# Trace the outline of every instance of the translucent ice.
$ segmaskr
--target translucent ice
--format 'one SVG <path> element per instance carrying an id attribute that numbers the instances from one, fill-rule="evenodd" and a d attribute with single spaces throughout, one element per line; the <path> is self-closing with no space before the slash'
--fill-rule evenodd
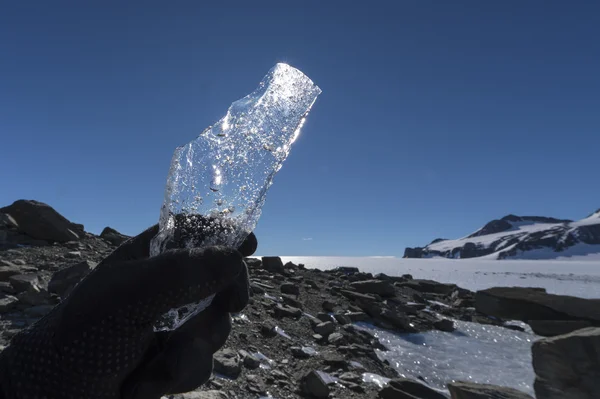
<path id="1" fill-rule="evenodd" d="M 322 90 L 300 71 L 286 64 L 278 63 L 270 70 L 254 92 L 232 104 L 224 117 L 189 143 L 176 149 L 171 162 L 159 224 L 159 233 L 151 242 L 151 255 L 155 256 L 171 246 L 184 247 L 203 247 L 213 245 L 239 246 L 255 227 L 260 215 L 267 191 L 298 136 L 308 113 Z M 174 329 L 208 305 L 212 298 L 170 312 L 166 322 L 162 322 L 156 329 Z M 194 227 L 201 219 L 203 226 L 203 235 L 180 234 L 181 230 L 198 231 Z"/>

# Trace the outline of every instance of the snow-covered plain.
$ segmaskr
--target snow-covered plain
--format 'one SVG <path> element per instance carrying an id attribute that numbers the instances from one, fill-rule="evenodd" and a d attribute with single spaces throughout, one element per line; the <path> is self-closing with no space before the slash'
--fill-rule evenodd
<path id="1" fill-rule="evenodd" d="M 455 380 L 461 380 L 509 386 L 532 394 L 534 374 L 531 365 L 530 346 L 537 338 L 529 328 L 527 332 L 518 332 L 503 328 L 456 321 L 457 330 L 453 333 L 435 331 L 419 334 L 396 334 L 366 325 L 390 350 L 379 353 L 403 375 L 414 378 L 421 376 L 433 387 L 443 389 L 446 383 Z M 327 270 L 339 266 L 355 266 L 366 272 L 394 275 L 412 274 L 414 278 L 427 279 L 456 284 L 467 289 L 476 290 L 497 286 L 524 286 L 543 287 L 552 293 L 591 298 L 600 298 L 600 260 L 575 261 L 553 260 L 538 261 L 528 260 L 494 260 L 470 259 L 460 260 L 438 259 L 406 259 L 382 257 L 281 257 L 284 262 L 304 263 L 306 267 Z"/>

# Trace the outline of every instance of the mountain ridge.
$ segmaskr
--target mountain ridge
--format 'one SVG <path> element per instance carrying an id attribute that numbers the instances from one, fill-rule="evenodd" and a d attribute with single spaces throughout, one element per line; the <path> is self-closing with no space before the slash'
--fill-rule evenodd
<path id="1" fill-rule="evenodd" d="M 480 258 L 485 257 L 489 259 L 548 259 L 560 257 L 577 256 L 600 253 L 600 209 L 586 217 L 577 221 L 539 216 L 519 216 L 510 214 L 498 219 L 492 220 L 476 231 L 464 237 L 457 239 L 436 239 L 424 247 L 406 248 L 404 254 L 404 258 L 424 258 L 441 257 L 455 259 Z"/>

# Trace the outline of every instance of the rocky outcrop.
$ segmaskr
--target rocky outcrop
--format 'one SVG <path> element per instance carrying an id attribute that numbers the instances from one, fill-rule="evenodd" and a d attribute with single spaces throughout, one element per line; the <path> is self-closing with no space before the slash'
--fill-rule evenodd
<path id="1" fill-rule="evenodd" d="M 122 234 L 117 231 L 118 230 L 113 229 L 110 227 L 105 227 L 102 231 L 100 235 L 100 237 L 104 239 L 113 245 L 118 246 L 129 239 L 130 237 Z"/>
<path id="2" fill-rule="evenodd" d="M 397 378 L 399 379 L 394 379 L 389 382 L 387 387 L 383 388 L 379 393 L 378 399 L 410 399 L 414 398 L 423 399 L 446 399 L 446 396 L 434 390 L 421 382 L 405 378 Z"/>
<path id="3" fill-rule="evenodd" d="M 595 326 L 600 326 L 600 299 L 587 299 L 569 296 L 549 294 L 542 289 L 515 287 L 496 287 L 476 292 L 475 305 L 478 312 L 488 315 L 502 318 L 527 322 L 531 320 L 558 321 L 585 321 Z"/>
<path id="4" fill-rule="evenodd" d="M 4 226 L 5 234 L 4 240 L 21 241 L 28 238 L 34 241 L 61 242 L 61 243 L 81 239 L 85 234 L 83 225 L 72 223 L 63 216 L 48 205 L 41 202 L 30 200 L 19 200 L 6 207 L 0 208 L 0 214 L 5 214 L 2 218 Z"/>
<path id="5" fill-rule="evenodd" d="M 537 398 L 550 399 L 576 398 L 581 399 L 595 399 L 600 397 L 600 328 L 587 328 L 565 335 L 542 339 L 534 343 L 532 349 L 533 365 L 536 376 L 534 387 Z"/>
<path id="6" fill-rule="evenodd" d="M 557 257 L 565 254 L 567 250 L 579 244 L 597 245 L 600 253 L 600 218 L 598 213 L 595 213 L 577 222 L 569 220 L 535 216 L 522 216 L 509 215 L 497 220 L 493 220 L 480 229 L 464 238 L 452 241 L 437 239 L 425 247 L 405 248 L 404 258 L 419 258 L 440 257 L 462 259 L 479 257 L 494 254 L 497 259 L 504 259 L 516 257 L 529 251 L 543 249 L 554 251 Z"/>
<path id="7" fill-rule="evenodd" d="M 479 384 L 468 382 L 456 382 L 447 384 L 451 395 L 451 399 L 533 399 L 531 396 L 512 388 L 485 384 Z"/>

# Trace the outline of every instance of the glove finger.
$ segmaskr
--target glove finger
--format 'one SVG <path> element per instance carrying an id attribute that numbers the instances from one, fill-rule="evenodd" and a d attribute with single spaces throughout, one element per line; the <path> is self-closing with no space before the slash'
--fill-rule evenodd
<path id="1" fill-rule="evenodd" d="M 95 319 L 118 311 L 122 319 L 139 326 L 156 322 L 159 317 L 170 309 L 199 301 L 228 287 L 244 269 L 243 259 L 240 253 L 230 248 L 218 247 L 212 247 L 204 249 L 173 250 L 152 258 L 107 264 L 102 268 L 98 268 L 74 288 L 66 307 L 67 314 L 75 315 L 73 322 L 78 324 L 85 315 Z"/>
<path id="2" fill-rule="evenodd" d="M 150 242 L 154 236 L 158 233 L 159 229 L 158 223 L 138 235 L 129 239 L 116 249 L 107 257 L 102 261 L 100 265 L 119 261 L 123 261 L 149 258 L 150 246 Z"/>
<path id="3" fill-rule="evenodd" d="M 123 385 L 120 396 L 124 399 L 158 399 L 167 394 L 192 391 L 208 381 L 211 375 L 213 365 L 212 352 L 209 344 L 199 339 L 189 339 L 183 336 L 171 338 L 165 349 L 129 377 Z"/>
<path id="4" fill-rule="evenodd" d="M 125 383 L 123 391 L 125 399 L 157 398 L 163 395 L 180 393 L 192 391 L 206 382 L 210 377 L 212 370 L 212 355 L 223 346 L 231 330 L 231 322 L 228 314 L 220 312 L 212 306 L 196 317 L 190 320 L 178 329 L 170 333 L 161 350 L 142 367 L 129 377 Z"/>
<path id="5" fill-rule="evenodd" d="M 232 283 L 221 291 L 217 293 L 212 303 L 214 307 L 225 313 L 237 313 L 242 311 L 247 305 L 249 301 L 250 294 L 248 270 L 245 263 L 243 269 L 238 276 L 234 279 Z"/>

